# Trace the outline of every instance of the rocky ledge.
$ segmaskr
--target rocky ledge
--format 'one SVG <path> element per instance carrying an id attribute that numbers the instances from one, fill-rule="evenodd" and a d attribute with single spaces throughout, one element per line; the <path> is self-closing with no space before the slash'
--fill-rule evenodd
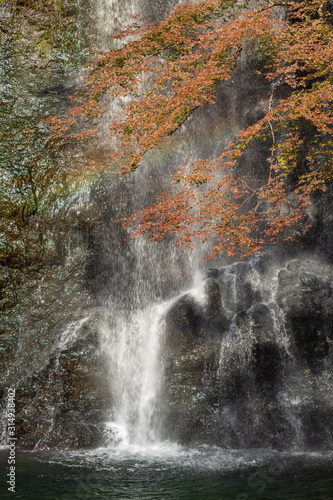
<path id="1" fill-rule="evenodd" d="M 205 296 L 200 302 L 194 293 L 183 296 L 173 305 L 166 317 L 164 348 L 165 356 L 165 425 L 167 437 L 185 444 L 208 444 L 234 448 L 256 447 L 298 449 L 331 449 L 333 442 L 333 389 L 330 374 L 332 369 L 333 271 L 331 267 L 313 259 L 296 259 L 283 266 L 267 266 L 267 256 L 259 255 L 249 261 L 235 264 L 221 269 L 210 269 L 204 287 Z"/>

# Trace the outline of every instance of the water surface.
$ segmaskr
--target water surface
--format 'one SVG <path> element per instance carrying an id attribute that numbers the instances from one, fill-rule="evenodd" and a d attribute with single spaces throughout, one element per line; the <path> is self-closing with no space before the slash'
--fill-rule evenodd
<path id="1" fill-rule="evenodd" d="M 16 494 L 7 491 L 5 472 L 8 452 L 3 449 L 0 454 L 1 466 L 0 490 L 2 498 L 11 498 L 29 500 L 119 499 L 124 500 L 175 499 L 200 500 L 248 500 L 252 499 L 267 500 L 273 499 L 286 500 L 329 500 L 333 498 L 333 452 L 313 453 L 288 453 L 264 450 L 224 450 L 214 447 L 184 448 L 170 443 L 144 449 L 132 446 L 73 452 L 21 452 L 17 454 L 16 469 Z"/>

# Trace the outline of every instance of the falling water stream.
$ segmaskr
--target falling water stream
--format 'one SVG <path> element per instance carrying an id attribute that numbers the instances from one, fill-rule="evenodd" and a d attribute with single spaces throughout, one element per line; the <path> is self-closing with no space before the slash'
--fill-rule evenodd
<path id="1" fill-rule="evenodd" d="M 163 333 L 163 317 L 170 303 L 166 303 L 151 305 L 140 311 L 136 311 L 125 318 L 118 315 L 110 320 L 110 324 L 105 323 L 102 327 L 105 347 L 109 353 L 111 392 L 114 398 L 114 421 L 109 422 L 106 427 L 107 435 L 106 444 L 124 443 L 145 446 L 159 441 L 159 416 L 158 405 L 161 381 L 159 336 Z"/>
<path id="2" fill-rule="evenodd" d="M 100 327 L 103 349 L 108 355 L 110 371 L 110 391 L 112 395 L 112 408 L 110 408 L 110 420 L 105 425 L 105 433 L 106 445 L 137 445 L 144 447 L 155 445 L 161 440 L 161 399 L 163 372 L 160 349 L 161 341 L 163 336 L 165 315 L 182 290 L 172 289 L 164 282 L 177 279 L 182 274 L 187 275 L 187 283 L 191 283 L 196 274 L 193 267 L 195 260 L 194 255 L 187 255 L 172 241 L 157 248 L 155 244 L 142 240 L 133 243 L 135 263 L 131 290 L 119 294 L 114 290 L 109 302 L 109 309 Z M 149 21 L 156 21 L 163 18 L 178 2 L 174 0 L 148 2 L 144 0 L 130 1 L 103 0 L 95 6 L 98 45 L 105 50 L 109 45 L 109 35 L 130 22 L 133 15 L 139 15 Z M 163 185 L 155 170 L 163 165 L 143 165 L 143 171 L 128 181 L 139 207 L 153 198 L 145 192 L 160 190 Z M 117 109 L 118 103 L 113 103 L 104 118 L 105 124 Z M 170 170 L 170 166 L 164 164 L 164 170 Z M 179 155 L 183 155 L 181 145 Z M 162 277 L 167 273 L 168 279 Z"/>

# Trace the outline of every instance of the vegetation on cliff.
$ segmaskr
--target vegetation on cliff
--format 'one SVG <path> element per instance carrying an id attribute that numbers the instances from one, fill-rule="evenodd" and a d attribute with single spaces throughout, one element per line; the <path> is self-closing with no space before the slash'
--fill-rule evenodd
<path id="1" fill-rule="evenodd" d="M 112 161 L 121 161 L 123 174 L 135 170 L 146 153 L 161 146 L 167 137 L 175 132 L 197 108 L 213 102 L 217 89 L 232 77 L 243 51 L 261 59 L 257 70 L 268 82 L 269 92 L 257 119 L 239 133 L 233 142 L 223 143 L 214 158 L 194 158 L 174 172 L 170 191 L 162 193 L 153 205 L 138 211 L 124 225 L 136 224 L 135 236 L 148 233 L 153 240 L 161 241 L 167 234 L 176 234 L 179 244 L 191 247 L 195 239 L 212 242 L 211 257 L 225 250 L 229 254 L 249 255 L 267 243 L 291 239 L 310 228 L 309 208 L 313 193 L 325 189 L 332 176 L 332 68 L 333 34 L 330 11 L 332 3 L 320 0 L 292 1 L 266 1 L 254 8 L 231 1 L 205 0 L 194 3 L 188 2 L 178 6 L 167 18 L 157 25 L 144 25 L 140 19 L 134 19 L 132 25 L 113 37 L 116 48 L 99 55 L 91 64 L 90 74 L 82 90 L 75 93 L 75 105 L 69 117 L 64 120 L 53 118 L 48 122 L 56 138 L 79 127 L 76 137 L 85 139 L 97 131 L 99 119 L 111 99 L 127 99 L 121 114 L 110 122 L 110 133 L 118 140 Z M 263 174 L 252 173 L 241 168 L 242 156 L 253 144 L 265 143 L 269 150 Z"/>
<path id="2" fill-rule="evenodd" d="M 6 380 L 16 377 L 15 371 L 25 365 L 32 369 L 43 361 L 64 316 L 74 314 L 78 308 L 78 299 L 73 299 L 73 295 L 81 297 L 82 278 L 87 246 L 81 235 L 81 228 L 87 222 L 84 213 L 76 214 L 74 209 L 67 217 L 63 208 L 68 192 L 68 169 L 66 163 L 66 152 L 53 149 L 49 131 L 40 125 L 41 118 L 68 108 L 66 89 L 78 67 L 85 59 L 84 49 L 86 42 L 78 31 L 76 7 L 73 2 L 5 1 L 0 2 L 0 73 L 1 77 L 0 94 L 0 333 L 0 397 Z M 19 336 L 21 344 L 27 342 L 28 347 L 22 349 L 31 355 L 27 361 L 21 353 L 15 360 Z M 67 247 L 71 238 L 71 258 L 68 258 Z"/>
<path id="3" fill-rule="evenodd" d="M 0 91 L 0 265 L 21 269 L 26 266 L 59 258 L 55 242 L 51 242 L 52 226 L 57 225 L 51 205 L 66 195 L 66 174 L 64 166 L 64 155 L 52 149 L 52 140 L 47 129 L 40 126 L 41 119 L 68 106 L 64 85 L 75 68 L 84 61 L 84 43 L 80 38 L 75 20 L 77 6 L 64 0 L 45 3 L 32 0 L 19 1 L 0 3 L 0 35 L 1 39 L 0 56 L 0 71 L 2 82 Z"/>

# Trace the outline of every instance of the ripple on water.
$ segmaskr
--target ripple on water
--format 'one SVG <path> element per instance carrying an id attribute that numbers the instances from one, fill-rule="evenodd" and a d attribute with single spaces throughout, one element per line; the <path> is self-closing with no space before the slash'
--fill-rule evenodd
<path id="1" fill-rule="evenodd" d="M 22 500 L 114 500 L 183 500 L 328 500 L 332 499 L 333 483 L 333 452 L 303 453 L 290 453 L 271 450 L 224 450 L 218 447 L 202 446 L 194 448 L 184 447 L 168 442 L 146 447 L 122 444 L 117 447 L 100 448 L 93 450 L 46 452 L 41 451 L 18 453 L 17 460 L 17 481 L 18 489 L 16 497 Z M 13 498 L 1 484 L 5 476 L 0 478 L 1 499 Z M 0 458 L 6 462 L 6 453 L 2 452 Z"/>
<path id="2" fill-rule="evenodd" d="M 273 461 L 279 460 L 286 463 L 301 461 L 310 465 L 318 462 L 333 463 L 333 451 L 321 452 L 281 452 L 274 450 L 257 449 L 227 450 L 218 447 L 205 445 L 193 448 L 183 446 L 169 442 L 165 442 L 143 447 L 137 445 L 121 444 L 116 447 L 103 447 L 92 450 L 86 450 L 53 452 L 50 456 L 36 452 L 35 459 L 76 467 L 94 466 L 95 470 L 115 470 L 119 465 L 138 468 L 160 467 L 165 468 L 190 469 L 218 471 L 223 471 L 227 472 L 254 467 L 260 467 Z"/>

